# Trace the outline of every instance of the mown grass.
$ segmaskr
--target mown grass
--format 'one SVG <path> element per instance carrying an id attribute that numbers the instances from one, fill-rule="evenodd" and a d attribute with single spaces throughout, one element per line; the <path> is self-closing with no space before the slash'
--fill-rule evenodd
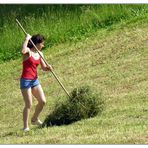
<path id="1" fill-rule="evenodd" d="M 91 36 L 76 43 L 66 43 L 55 46 L 50 50 L 43 51 L 48 62 L 53 65 L 58 76 L 69 92 L 73 91 L 73 88 L 88 84 L 104 94 L 105 98 L 105 109 L 101 116 L 79 121 L 69 125 L 57 126 L 40 129 L 31 125 L 31 131 L 28 133 L 23 133 L 21 129 L 23 124 L 22 119 L 22 111 L 24 104 L 19 88 L 19 78 L 21 71 L 21 59 L 14 60 L 1 64 L 0 78 L 0 96 L 1 100 L 0 107 L 0 114 L 1 118 L 0 123 L 0 143 L 3 144 L 81 144 L 148 144 L 147 129 L 147 114 L 148 110 L 147 93 L 147 52 L 148 46 L 147 42 L 148 38 L 148 30 L 147 25 L 148 17 L 140 17 L 113 26 L 109 28 L 100 29 Z M 41 82 L 47 98 L 47 104 L 44 109 L 40 118 L 44 120 L 47 115 L 53 110 L 55 104 L 61 101 L 58 100 L 61 96 L 66 95 L 51 74 L 44 73 L 40 69 L 39 74 Z M 36 102 L 34 99 L 31 115 L 32 115 Z"/>

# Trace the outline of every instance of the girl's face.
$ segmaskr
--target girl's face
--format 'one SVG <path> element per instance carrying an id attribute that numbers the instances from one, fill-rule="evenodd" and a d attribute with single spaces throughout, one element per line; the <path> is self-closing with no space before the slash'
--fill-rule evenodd
<path id="1" fill-rule="evenodd" d="M 37 50 L 42 50 L 43 47 L 45 47 L 44 44 L 44 42 L 36 44 L 36 47 L 39 49 Z"/>

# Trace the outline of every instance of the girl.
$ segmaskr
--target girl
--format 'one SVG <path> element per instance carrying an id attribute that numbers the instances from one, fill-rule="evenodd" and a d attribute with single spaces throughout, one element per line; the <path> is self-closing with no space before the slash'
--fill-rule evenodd
<path id="1" fill-rule="evenodd" d="M 31 37 L 28 33 L 22 47 L 23 63 L 23 69 L 20 81 L 20 85 L 21 91 L 25 104 L 25 106 L 23 112 L 23 118 L 24 126 L 23 130 L 25 131 L 29 131 L 29 127 L 28 123 L 29 115 L 32 104 L 32 95 L 37 99 L 38 103 L 35 109 L 35 111 L 32 118 L 31 119 L 31 123 L 34 125 L 41 125 L 42 123 L 38 118 L 46 102 L 46 99 L 42 88 L 38 79 L 37 68 L 40 63 L 43 71 L 52 71 L 52 66 L 50 65 L 47 66 L 42 59 L 34 47 L 29 41 L 31 39 L 36 46 L 42 56 L 43 56 L 43 53 L 41 51 L 44 46 L 44 40 L 45 40 L 43 36 L 39 34 L 33 36 Z"/>

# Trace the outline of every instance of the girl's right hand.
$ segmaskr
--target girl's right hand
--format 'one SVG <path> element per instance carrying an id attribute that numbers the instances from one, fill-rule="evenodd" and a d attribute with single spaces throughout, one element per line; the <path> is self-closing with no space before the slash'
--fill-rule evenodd
<path id="1" fill-rule="evenodd" d="M 26 36 L 26 40 L 30 40 L 32 36 L 28 34 Z"/>

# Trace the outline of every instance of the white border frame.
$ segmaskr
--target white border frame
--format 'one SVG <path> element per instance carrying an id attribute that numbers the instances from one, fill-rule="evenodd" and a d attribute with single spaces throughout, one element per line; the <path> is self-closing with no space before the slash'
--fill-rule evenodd
<path id="1" fill-rule="evenodd" d="M 104 3 L 111 4 L 117 3 L 124 4 L 134 4 L 132 3 L 140 4 L 144 4 L 148 3 L 148 0 L 0 0 L 0 4 L 106 4 Z"/>

